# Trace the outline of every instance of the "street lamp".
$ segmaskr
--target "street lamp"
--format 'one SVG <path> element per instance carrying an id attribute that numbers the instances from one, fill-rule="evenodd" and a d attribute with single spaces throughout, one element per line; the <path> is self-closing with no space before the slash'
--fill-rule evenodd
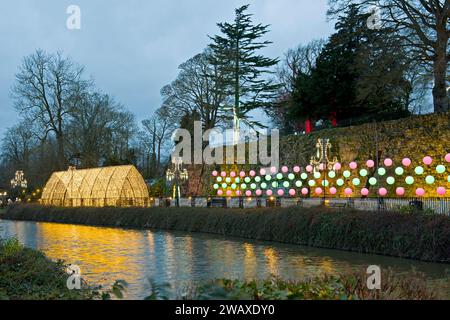
<path id="1" fill-rule="evenodd" d="M 182 157 L 172 157 L 172 169 L 169 168 L 166 172 L 166 180 L 170 182 L 174 181 L 174 197 L 176 200 L 176 206 L 179 207 L 179 200 L 181 195 L 180 188 L 180 181 L 184 181 L 183 182 L 188 180 L 188 173 L 187 169 L 183 169 L 183 161 Z"/>

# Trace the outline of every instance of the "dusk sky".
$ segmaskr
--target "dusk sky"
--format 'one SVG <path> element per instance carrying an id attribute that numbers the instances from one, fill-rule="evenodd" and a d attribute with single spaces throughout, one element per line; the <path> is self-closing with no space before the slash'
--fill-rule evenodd
<path id="1" fill-rule="evenodd" d="M 160 89 L 176 78 L 178 65 L 203 50 L 209 43 L 208 36 L 219 32 L 216 23 L 233 19 L 235 8 L 247 3 L 251 3 L 250 12 L 254 14 L 254 21 L 272 25 L 267 39 L 275 42 L 264 53 L 272 57 L 280 57 L 287 49 L 312 40 L 329 36 L 333 29 L 333 24 L 326 19 L 327 0 L 223 0 L 134 0 L 130 1 L 108 0 L 54 0 L 17 0 L 1 2 L 0 37 L 2 44 L 0 50 L 0 108 L 2 116 L 0 131 L 2 137 L 6 128 L 15 124 L 19 118 L 12 105 L 10 94 L 15 75 L 23 58 L 40 48 L 50 53 L 61 51 L 78 63 L 86 67 L 86 75 L 94 78 L 98 88 L 112 96 L 134 114 L 139 122 L 150 115 L 161 104 Z M 81 7 L 81 30 L 70 30 L 66 28 L 67 8 L 71 4 Z"/>

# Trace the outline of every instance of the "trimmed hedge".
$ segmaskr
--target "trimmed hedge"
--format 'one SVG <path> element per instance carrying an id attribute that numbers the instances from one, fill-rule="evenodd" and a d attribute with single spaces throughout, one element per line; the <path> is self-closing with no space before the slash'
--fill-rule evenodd
<path id="1" fill-rule="evenodd" d="M 89 225 L 134 228 L 147 228 L 219 234 L 229 236 L 246 238 L 352 251 L 363 253 L 380 254 L 426 261 L 450 263 L 450 218 L 446 216 L 390 213 L 366 212 L 346 209 L 308 208 L 293 207 L 288 208 L 240 209 L 185 208 L 68 208 L 46 207 L 35 205 L 18 205 L 9 207 L 2 217 L 7 219 L 40 221 Z"/>

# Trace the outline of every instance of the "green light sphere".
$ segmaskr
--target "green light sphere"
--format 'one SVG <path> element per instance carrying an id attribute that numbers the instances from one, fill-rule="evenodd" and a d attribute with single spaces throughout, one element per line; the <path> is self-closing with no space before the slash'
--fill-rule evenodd
<path id="1" fill-rule="evenodd" d="M 222 186 L 223 189 L 225 189 L 229 186 L 225 183 L 223 183 Z"/>
<path id="2" fill-rule="evenodd" d="M 346 178 L 349 178 L 351 176 L 351 172 L 347 170 L 343 172 L 343 176 Z"/>
<path id="3" fill-rule="evenodd" d="M 446 169 L 446 167 L 442 165 L 438 165 L 436 168 L 436 172 L 439 174 L 441 174 L 445 173 Z"/>
<path id="4" fill-rule="evenodd" d="M 222 177 L 217 177 L 217 182 L 219 182 L 219 183 L 223 181 Z"/>
<path id="5" fill-rule="evenodd" d="M 336 172 L 334 171 L 330 171 L 328 174 L 329 178 L 334 179 L 336 176 Z"/>
<path id="6" fill-rule="evenodd" d="M 315 186 L 316 182 L 314 180 L 310 180 L 308 183 L 309 186 L 311 187 Z"/>
<path id="7" fill-rule="evenodd" d="M 229 177 L 228 176 L 225 180 L 225 182 L 229 184 L 230 182 L 231 184 L 231 178 Z"/>
<path id="8" fill-rule="evenodd" d="M 254 190 L 255 188 L 256 190 L 256 186 L 257 187 L 255 183 L 252 183 L 250 186 L 250 188 Z"/>
<path id="9" fill-rule="evenodd" d="M 288 181 L 284 181 L 283 183 L 283 187 L 285 188 L 289 188 L 290 187 L 290 183 Z"/>
<path id="10" fill-rule="evenodd" d="M 447 179 L 447 180 L 450 184 L 450 174 Z"/>
<path id="11" fill-rule="evenodd" d="M 241 189 L 245 190 L 246 188 L 247 190 L 247 186 L 244 182 L 242 185 L 241 183 Z"/>
<path id="12" fill-rule="evenodd" d="M 219 185 L 218 184 L 214 184 L 213 188 L 216 190 L 219 189 Z"/>
<path id="13" fill-rule="evenodd" d="M 282 180 L 283 178 L 283 174 L 282 173 L 278 173 L 276 176 L 278 180 Z"/>
<path id="14" fill-rule="evenodd" d="M 241 182 L 240 178 L 235 178 L 235 183 L 239 184 Z"/>
<path id="15" fill-rule="evenodd" d="M 417 175 L 421 175 L 425 172 L 424 171 L 423 167 L 419 166 L 415 168 L 415 172 Z"/>
<path id="16" fill-rule="evenodd" d="M 247 177 L 243 180 L 247 183 L 250 183 L 251 179 L 250 177 Z"/>
<path id="17" fill-rule="evenodd" d="M 320 179 L 321 175 L 319 172 L 314 172 L 314 178 L 316 179 Z"/>
<path id="18" fill-rule="evenodd" d="M 395 178 L 393 177 L 388 177 L 386 181 L 389 185 L 393 185 L 395 182 Z"/>
<path id="19" fill-rule="evenodd" d="M 327 187 L 329 186 L 329 181 L 327 180 L 323 180 L 322 182 L 322 186 Z"/>
<path id="20" fill-rule="evenodd" d="M 295 186 L 299 188 L 302 187 L 303 184 L 302 181 L 296 181 L 295 185 L 297 185 Z"/>
<path id="21" fill-rule="evenodd" d="M 373 186 L 377 184 L 377 179 L 373 177 L 369 179 L 369 184 Z"/>
<path id="22" fill-rule="evenodd" d="M 361 169 L 360 172 L 360 176 L 362 177 L 366 177 L 368 175 L 368 171 L 365 169 Z"/>
<path id="23" fill-rule="evenodd" d="M 378 171 L 378 175 L 383 176 L 386 174 L 386 169 L 384 168 L 379 168 Z"/>
<path id="24" fill-rule="evenodd" d="M 414 183 L 415 179 L 411 176 L 407 176 L 409 177 L 406 177 L 405 182 L 409 185 L 415 184 Z"/>
<path id="25" fill-rule="evenodd" d="M 262 180 L 260 176 L 256 176 L 255 178 L 255 182 L 260 183 L 258 182 L 262 182 L 260 181 Z"/>
<path id="26" fill-rule="evenodd" d="M 432 176 L 427 176 L 425 180 L 427 184 L 431 185 L 435 183 L 435 178 Z"/>
<path id="27" fill-rule="evenodd" d="M 301 175 L 301 179 L 306 180 L 308 177 L 309 176 L 305 173 L 302 173 Z"/>
<path id="28" fill-rule="evenodd" d="M 270 175 L 266 175 L 265 178 L 266 181 L 271 181 L 272 177 Z"/>
<path id="29" fill-rule="evenodd" d="M 344 180 L 342 179 L 338 179 L 336 182 L 338 186 L 343 186 L 344 184 Z"/>
<path id="30" fill-rule="evenodd" d="M 237 185 L 233 183 L 231 186 L 231 189 L 235 190 L 237 187 Z"/>
<path id="31" fill-rule="evenodd" d="M 359 178 L 355 178 L 352 180 L 352 184 L 355 186 L 359 186 L 361 182 Z"/>
<path id="32" fill-rule="evenodd" d="M 288 179 L 290 180 L 294 180 L 295 179 L 295 175 L 291 173 L 288 175 Z"/>
<path id="33" fill-rule="evenodd" d="M 261 187 L 262 189 L 266 189 L 268 185 L 266 184 L 268 183 L 263 182 L 262 184 L 261 182 Z"/>
<path id="34" fill-rule="evenodd" d="M 272 187 L 274 188 L 278 188 L 278 184 L 279 186 L 278 182 L 274 181 L 273 183 L 272 181 Z"/>
<path id="35" fill-rule="evenodd" d="M 401 167 L 397 167 L 395 170 L 396 175 L 400 176 L 404 174 L 404 169 Z"/>

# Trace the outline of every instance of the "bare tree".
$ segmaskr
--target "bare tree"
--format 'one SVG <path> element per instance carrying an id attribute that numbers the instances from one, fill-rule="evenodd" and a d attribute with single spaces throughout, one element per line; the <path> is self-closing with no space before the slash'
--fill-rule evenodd
<path id="1" fill-rule="evenodd" d="M 412 57 L 416 57 L 418 62 L 433 69 L 429 72 L 433 75 L 434 86 L 433 89 L 434 112 L 444 112 L 450 110 L 448 93 L 447 89 L 448 73 L 448 65 L 450 56 L 449 45 L 450 29 L 449 25 L 450 13 L 450 0 L 333 0 L 329 0 L 331 8 L 328 13 L 332 16 L 338 15 L 347 7 L 351 4 L 355 4 L 368 12 L 374 7 L 379 8 L 380 12 L 380 25 L 395 29 L 399 42 L 405 45 Z"/>

